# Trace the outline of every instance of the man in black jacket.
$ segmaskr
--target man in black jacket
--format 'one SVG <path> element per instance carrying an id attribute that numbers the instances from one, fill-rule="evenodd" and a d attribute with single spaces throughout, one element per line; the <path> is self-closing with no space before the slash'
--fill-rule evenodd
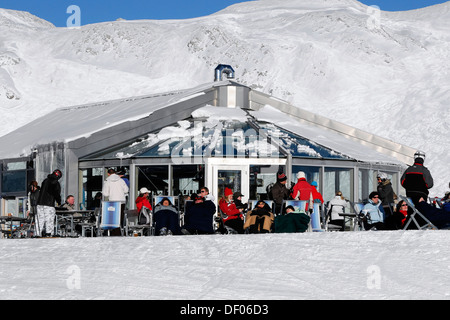
<path id="1" fill-rule="evenodd" d="M 59 205 L 61 202 L 61 189 L 60 185 L 58 181 L 62 176 L 61 170 L 57 169 L 47 176 L 47 177 L 42 183 L 37 204 L 36 232 L 36 236 L 41 237 L 45 225 L 46 234 L 52 236 L 54 233 L 54 225 L 56 213 L 55 202 Z"/>
<path id="2" fill-rule="evenodd" d="M 428 196 L 429 192 L 428 190 L 432 188 L 434 183 L 431 174 L 428 169 L 424 165 L 425 155 L 422 151 L 417 151 L 414 156 L 414 164 L 406 169 L 401 178 L 401 185 L 405 188 L 407 197 L 410 197 L 416 206 L 422 196 L 425 200 Z"/>

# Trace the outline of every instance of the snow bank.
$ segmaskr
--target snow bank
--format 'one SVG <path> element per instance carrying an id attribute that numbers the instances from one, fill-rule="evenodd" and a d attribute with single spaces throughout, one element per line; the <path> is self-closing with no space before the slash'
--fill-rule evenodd
<path id="1" fill-rule="evenodd" d="M 450 299 L 450 280 L 449 265 L 450 249 L 447 231 L 377 231 L 367 232 L 280 234 L 222 236 L 218 235 L 193 236 L 118 238 L 35 239 L 0 240 L 0 299 L 155 299 L 232 300 L 349 299 Z"/>

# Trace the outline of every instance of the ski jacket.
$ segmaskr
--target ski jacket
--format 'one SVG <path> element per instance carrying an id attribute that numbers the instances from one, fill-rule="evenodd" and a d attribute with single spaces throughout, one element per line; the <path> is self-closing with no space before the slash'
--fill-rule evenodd
<path id="1" fill-rule="evenodd" d="M 37 202 L 37 205 L 52 207 L 54 207 L 56 202 L 57 204 L 61 204 L 61 188 L 57 177 L 53 174 L 49 174 L 45 180 L 42 183 Z"/>
<path id="2" fill-rule="evenodd" d="M 338 195 L 337 195 L 329 201 L 328 206 L 329 210 L 331 210 L 331 220 L 343 220 L 344 218 L 345 217 L 338 215 L 345 212 L 345 208 L 349 208 L 349 203 L 345 199 Z"/>
<path id="3" fill-rule="evenodd" d="M 293 199 L 300 200 L 306 200 L 306 201 L 310 200 L 311 194 L 313 198 L 313 200 L 319 201 L 323 202 L 321 194 L 317 191 L 315 187 L 308 183 L 305 178 L 299 178 L 293 189 L 293 191 L 291 195 Z M 307 211 L 309 207 L 309 205 L 307 202 L 305 209 Z"/>
<path id="4" fill-rule="evenodd" d="M 382 201 L 382 205 L 390 205 L 390 204 L 394 203 L 394 189 L 393 191 L 392 185 L 389 179 L 386 179 L 378 184 L 377 189 L 377 191 Z"/>
<path id="5" fill-rule="evenodd" d="M 370 221 L 369 219 L 370 224 L 374 224 L 379 222 L 383 223 L 384 221 L 385 213 L 380 200 L 376 205 L 370 198 L 369 201 L 363 208 L 363 211 L 366 210 L 369 215 L 370 213 Z"/>
<path id="6" fill-rule="evenodd" d="M 147 197 L 141 196 L 143 197 L 137 197 L 135 201 L 137 210 L 140 212 L 143 206 L 149 209 L 150 210 L 152 210 L 152 207 L 149 200 L 148 201 L 148 197 Z"/>
<path id="7" fill-rule="evenodd" d="M 235 219 L 242 218 L 242 214 L 236 206 L 234 202 L 228 202 L 224 199 L 219 200 L 219 207 L 222 212 L 227 216 L 222 218 L 224 222 L 226 221 Z"/>
<path id="8" fill-rule="evenodd" d="M 276 182 L 271 189 L 271 194 L 272 198 L 275 202 L 277 204 L 281 205 L 283 202 L 283 200 L 287 200 L 289 197 L 289 190 L 286 186 L 286 185 L 279 183 L 281 182 Z"/>
<path id="9" fill-rule="evenodd" d="M 126 194 L 128 193 L 129 189 L 125 182 L 121 177 L 116 174 L 111 174 L 106 180 L 104 184 L 102 192 L 104 197 L 108 197 L 109 201 L 126 201 Z"/>
<path id="10" fill-rule="evenodd" d="M 416 161 L 414 164 L 406 169 L 401 178 L 401 184 L 407 192 L 414 192 L 423 193 L 426 197 L 429 193 L 428 189 L 433 188 L 433 179 L 429 171 L 426 167 Z"/>

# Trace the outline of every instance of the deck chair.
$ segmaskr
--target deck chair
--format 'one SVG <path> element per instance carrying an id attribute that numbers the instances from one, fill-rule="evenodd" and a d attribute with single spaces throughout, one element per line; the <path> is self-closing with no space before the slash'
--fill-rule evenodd
<path id="1" fill-rule="evenodd" d="M 111 230 L 119 228 L 122 236 L 123 236 L 123 229 L 121 225 L 121 209 L 122 201 L 102 201 L 102 207 L 100 224 L 99 229 L 99 235 L 103 235 L 101 231 L 105 230 L 108 231 L 109 236 Z"/>
<path id="2" fill-rule="evenodd" d="M 408 220 L 403 228 L 403 230 L 407 230 L 407 229 L 411 222 L 412 222 L 416 225 L 419 230 L 432 229 L 433 229 L 437 230 L 438 228 L 428 219 L 419 211 L 416 209 L 411 199 L 401 195 L 399 195 L 400 199 L 404 200 L 413 211 L 414 212 L 410 215 Z M 418 216 L 426 222 L 424 225 L 420 226 L 416 218 L 416 214 Z"/>
<path id="3" fill-rule="evenodd" d="M 77 224 L 81 226 L 81 236 L 84 237 L 86 236 L 86 231 L 90 231 L 90 234 L 92 238 L 99 227 L 99 224 L 101 212 L 101 208 L 100 207 L 94 209 L 93 218 L 94 216 L 94 221 L 84 222 Z"/>
<path id="4" fill-rule="evenodd" d="M 140 211 L 135 209 L 136 210 L 125 210 L 125 227 L 126 233 L 125 231 L 126 236 L 133 234 L 138 234 L 142 236 L 154 235 L 153 216 L 151 210 L 143 206 Z"/>
<path id="5" fill-rule="evenodd" d="M 238 234 L 238 232 L 234 229 L 231 227 L 230 227 L 224 223 L 224 218 L 225 220 L 228 216 L 220 209 L 220 205 L 216 208 L 218 209 L 219 219 L 219 226 L 218 230 L 221 230 L 219 229 L 223 228 L 224 234 Z"/>
<path id="6" fill-rule="evenodd" d="M 248 210 L 253 210 L 255 208 L 256 204 L 259 200 L 248 200 Z M 274 214 L 274 206 L 275 202 L 272 200 L 261 200 L 262 201 L 263 201 L 268 204 Z"/>
<path id="7" fill-rule="evenodd" d="M 352 207 L 355 215 L 354 221 L 353 230 L 354 231 L 365 231 L 363 218 L 365 217 L 361 216 L 361 211 L 362 211 L 364 207 L 364 203 L 360 202 L 356 202 L 354 203 L 350 201 L 351 205 L 351 209 Z"/>
<path id="8" fill-rule="evenodd" d="M 309 202 L 305 200 L 283 200 L 282 209 L 282 214 L 285 214 L 286 207 L 290 205 L 294 207 L 296 210 L 298 209 L 302 211 L 305 211 L 306 205 Z"/>
<path id="9" fill-rule="evenodd" d="M 339 225 L 334 224 L 330 223 L 331 217 L 332 208 L 338 206 L 338 207 L 342 207 L 342 212 L 344 212 L 344 206 L 342 205 L 333 205 L 329 206 L 326 206 L 326 209 L 324 221 L 324 227 L 325 231 L 340 231 L 342 227 Z M 345 217 L 344 219 L 344 227 L 345 225 Z"/>

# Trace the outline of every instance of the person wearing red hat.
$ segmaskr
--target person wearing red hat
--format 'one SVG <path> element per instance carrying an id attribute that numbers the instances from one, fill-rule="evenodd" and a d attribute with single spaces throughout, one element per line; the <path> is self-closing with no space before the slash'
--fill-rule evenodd
<path id="1" fill-rule="evenodd" d="M 219 207 L 222 214 L 223 212 L 222 219 L 224 224 L 229 227 L 233 229 L 238 233 L 242 234 L 244 232 L 243 227 L 243 216 L 242 214 L 243 210 L 241 207 L 239 210 L 233 200 L 233 191 L 229 188 L 225 187 L 224 196 L 219 202 Z"/>
<path id="2" fill-rule="evenodd" d="M 287 200 L 289 197 L 290 190 L 286 187 L 287 180 L 287 176 L 283 173 L 281 172 L 277 174 L 277 181 L 273 186 L 270 191 L 271 192 L 271 196 L 275 203 L 275 213 L 281 213 L 282 203 L 283 205 L 283 200 Z"/>

